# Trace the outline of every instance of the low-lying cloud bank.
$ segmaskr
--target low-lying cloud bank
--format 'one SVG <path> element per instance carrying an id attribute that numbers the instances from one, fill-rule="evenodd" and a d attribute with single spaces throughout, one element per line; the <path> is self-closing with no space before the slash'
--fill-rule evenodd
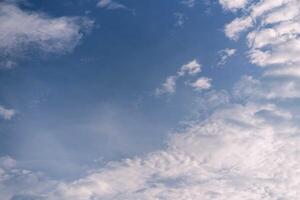
<path id="1" fill-rule="evenodd" d="M 92 172 L 87 176 L 70 183 L 55 182 L 43 179 L 43 175 L 35 174 L 30 172 L 14 169 L 15 165 L 10 165 L 2 170 L 1 187 L 9 199 L 20 198 L 27 199 L 66 200 L 123 199 L 177 199 L 225 199 L 298 199 L 297 192 L 300 186 L 299 171 L 300 167 L 299 158 L 300 143 L 298 119 L 294 114 L 273 104 L 256 104 L 248 103 L 244 105 L 234 104 L 228 104 L 219 108 L 207 120 L 191 122 L 190 127 L 183 132 L 171 136 L 167 149 L 150 154 L 144 158 L 129 159 L 120 162 L 110 163 L 106 167 Z M 10 195 L 8 183 L 18 181 L 18 190 L 12 189 Z"/>

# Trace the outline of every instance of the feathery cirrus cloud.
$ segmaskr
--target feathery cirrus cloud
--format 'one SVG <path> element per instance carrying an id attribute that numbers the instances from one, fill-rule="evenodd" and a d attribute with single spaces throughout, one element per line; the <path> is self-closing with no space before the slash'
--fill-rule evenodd
<path id="1" fill-rule="evenodd" d="M 124 5 L 120 3 L 116 2 L 112 0 L 100 0 L 97 5 L 98 7 L 110 10 L 125 9 L 126 9 L 128 8 Z"/>

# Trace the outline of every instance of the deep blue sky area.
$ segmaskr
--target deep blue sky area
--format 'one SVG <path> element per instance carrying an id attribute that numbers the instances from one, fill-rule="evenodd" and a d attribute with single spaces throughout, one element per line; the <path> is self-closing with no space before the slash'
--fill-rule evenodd
<path id="1" fill-rule="evenodd" d="M 169 75 L 176 74 L 181 66 L 196 58 L 202 65 L 202 75 L 213 79 L 212 89 L 222 89 L 229 90 L 242 74 L 256 73 L 248 63 L 244 51 L 239 51 L 234 55 L 235 59 L 229 60 L 224 66 L 217 66 L 219 51 L 226 48 L 246 48 L 241 44 L 225 38 L 223 30 L 224 25 L 233 18 L 233 14 L 227 13 L 215 2 L 207 5 L 199 1 L 194 7 L 190 8 L 174 0 L 162 0 L 144 1 L 138 0 L 118 1 L 129 8 L 112 10 L 96 7 L 97 1 L 91 0 L 79 0 L 69 1 L 53 0 L 49 1 L 29 0 L 21 7 L 28 11 L 42 12 L 52 17 L 71 16 L 84 16 L 95 22 L 89 33 L 84 35 L 74 50 L 63 54 L 49 54 L 28 52 L 13 70 L 0 70 L 0 99 L 1 103 L 16 110 L 16 115 L 11 121 L 1 121 L 0 140 L 0 154 L 13 156 L 26 168 L 43 171 L 47 171 L 48 175 L 65 179 L 78 176 L 86 169 L 102 165 L 108 161 L 137 156 L 147 153 L 165 146 L 166 137 L 176 131 L 180 124 L 196 110 L 191 106 L 196 98 L 204 94 L 186 87 L 185 79 L 178 80 L 177 91 L 172 95 L 155 96 L 155 91 Z M 183 26 L 176 26 L 176 12 L 186 16 Z"/>

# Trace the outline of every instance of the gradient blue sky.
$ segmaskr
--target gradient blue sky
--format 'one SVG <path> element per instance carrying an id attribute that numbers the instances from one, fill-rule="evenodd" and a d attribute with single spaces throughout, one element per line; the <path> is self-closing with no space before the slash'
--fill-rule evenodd
<path id="1" fill-rule="evenodd" d="M 153 0 L 149 1 L 135 0 L 63 0 L 40 1 L 36 0 L 5 0 L 0 3 L 0 78 L 0 154 L 3 170 L 14 168 L 16 164 L 6 164 L 17 162 L 18 169 L 25 169 L 34 172 L 41 172 L 49 179 L 57 182 L 59 192 L 54 194 L 47 189 L 36 193 L 50 200 L 68 200 L 74 198 L 67 193 L 76 183 L 60 187 L 61 182 L 71 182 L 75 180 L 95 180 L 93 171 L 98 169 L 103 181 L 102 173 L 111 173 L 105 166 L 112 161 L 116 161 L 116 171 L 123 167 L 123 159 L 130 159 L 129 170 L 134 169 L 132 162 L 140 158 L 146 162 L 152 159 L 164 160 L 163 156 L 151 152 L 171 151 L 192 146 L 194 155 L 188 158 L 209 152 L 210 170 L 222 163 L 221 171 L 226 169 L 225 158 L 230 155 L 229 162 L 245 163 L 235 160 L 238 151 L 245 160 L 247 153 L 243 146 L 247 146 L 255 157 L 253 167 L 263 159 L 271 162 L 267 153 L 279 151 L 273 142 L 268 146 L 269 129 L 280 130 L 280 134 L 293 130 L 298 138 L 297 116 L 299 93 L 298 74 L 300 6 L 299 0 L 278 1 L 263 0 L 259 1 L 237 0 Z M 113 199 L 148 199 L 143 196 L 135 196 L 142 188 L 134 190 L 134 195 L 125 187 L 126 195 L 116 192 L 109 196 L 102 196 L 100 187 L 96 192 L 77 194 L 78 200 Z M 197 135 L 206 131 L 210 132 L 215 126 L 224 131 L 224 143 Z M 32 189 L 29 196 L 9 192 L 0 185 L 0 190 L 9 200 L 38 199 Z M 158 196 L 146 193 L 150 199 L 195 199 L 201 196 L 181 197 Z M 159 178 L 161 184 L 173 188 L 181 177 L 170 180 Z M 214 151 L 218 143 L 222 152 L 233 152 L 221 156 Z M 282 125 L 287 130 L 281 130 L 277 126 L 282 119 L 288 121 Z M 266 157 L 260 158 L 254 148 L 265 152 Z M 237 136 L 228 143 L 229 132 Z M 183 132 L 191 140 L 183 139 L 179 132 Z M 57 188 L 46 181 L 45 188 Z M 252 199 L 277 199 L 259 197 L 254 195 Z M 248 132 L 253 132 L 253 140 L 248 138 Z M 214 194 L 210 193 L 206 199 L 214 199 Z M 207 128 L 204 123 L 217 123 Z M 236 148 L 239 139 L 245 142 Z M 120 182 L 127 177 L 121 173 Z M 265 138 L 261 146 L 258 138 Z M 245 132 L 244 140 L 238 135 Z M 177 165 L 170 161 L 170 168 Z M 183 145 L 183 141 L 195 141 Z M 186 194 L 194 194 L 192 188 Z M 226 197 L 231 197 L 224 188 Z M 256 137 L 262 129 L 262 136 Z M 292 200 L 294 190 L 289 194 Z M 147 183 L 145 191 L 151 187 Z M 211 161 L 215 157 L 219 162 Z M 190 173 L 182 170 L 185 175 Z M 198 71 L 192 72 L 192 67 Z M 295 161 L 294 157 L 288 161 Z"/>
<path id="2" fill-rule="evenodd" d="M 73 52 L 65 55 L 42 55 L 26 53 L 26 59 L 21 60 L 12 70 L 1 70 L 1 103 L 17 111 L 15 118 L 1 123 L 2 128 L 0 151 L 2 155 L 10 155 L 20 161 L 27 167 L 50 172 L 52 176 L 74 175 L 87 165 L 92 165 L 94 160 L 117 160 L 146 153 L 163 146 L 167 134 L 177 127 L 179 122 L 187 118 L 194 109 L 195 98 L 203 94 L 184 86 L 183 81 L 178 85 L 177 95 L 156 97 L 154 92 L 169 74 L 174 74 L 184 64 L 194 59 L 203 65 L 203 74 L 213 79 L 213 89 L 228 89 L 242 74 L 254 71 L 245 60 L 243 52 L 237 52 L 235 60 L 231 60 L 223 66 L 216 66 L 219 61 L 218 51 L 227 48 L 235 48 L 240 45 L 227 39 L 222 30 L 225 23 L 232 18 L 231 14 L 223 11 L 219 4 L 214 2 L 210 6 L 198 1 L 192 9 L 177 1 L 127 1 L 121 2 L 133 11 L 122 9 L 109 10 L 99 8 L 96 1 L 60 1 L 30 1 L 22 6 L 28 11 L 43 12 L 52 17 L 71 16 L 85 16 L 95 22 L 90 31 L 75 48 Z M 181 27 L 177 26 L 176 13 L 181 13 L 186 19 Z"/>

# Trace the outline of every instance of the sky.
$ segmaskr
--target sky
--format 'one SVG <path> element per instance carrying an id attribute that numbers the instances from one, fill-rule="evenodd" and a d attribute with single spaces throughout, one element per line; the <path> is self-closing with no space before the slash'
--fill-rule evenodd
<path id="1" fill-rule="evenodd" d="M 209 200 L 217 199 L 296 200 L 300 194 L 300 104 L 300 0 L 155 0 L 150 1 L 132 0 L 53 0 L 49 1 L 27 0 L 1 0 L 0 5 L 0 198 L 4 200 Z"/>

